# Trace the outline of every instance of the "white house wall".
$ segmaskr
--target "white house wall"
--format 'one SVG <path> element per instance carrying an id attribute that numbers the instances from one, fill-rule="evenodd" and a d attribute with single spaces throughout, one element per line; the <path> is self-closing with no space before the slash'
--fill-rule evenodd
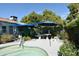
<path id="1" fill-rule="evenodd" d="M 0 33 L 4 34 L 2 32 L 2 26 L 6 26 L 6 33 L 9 33 L 10 32 L 9 28 L 11 23 L 5 22 L 0 22 Z M 16 27 L 13 26 L 13 32 L 16 31 L 17 31 Z"/>

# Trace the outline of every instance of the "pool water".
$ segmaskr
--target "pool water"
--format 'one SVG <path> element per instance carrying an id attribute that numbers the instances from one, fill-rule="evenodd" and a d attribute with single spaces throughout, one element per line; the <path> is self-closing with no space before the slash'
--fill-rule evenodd
<path id="1" fill-rule="evenodd" d="M 40 48 L 34 47 L 30 47 L 24 46 L 26 47 L 22 48 L 17 45 L 13 46 L 12 46 L 0 49 L 0 56 L 48 56 L 47 52 L 44 50 Z"/>

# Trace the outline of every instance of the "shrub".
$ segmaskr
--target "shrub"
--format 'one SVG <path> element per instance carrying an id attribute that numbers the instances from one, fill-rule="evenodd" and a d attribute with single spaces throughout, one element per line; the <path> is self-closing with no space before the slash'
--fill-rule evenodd
<path id="1" fill-rule="evenodd" d="M 60 51 L 58 51 L 59 55 L 68 56 L 76 56 L 77 54 L 77 50 L 74 44 L 73 44 L 69 42 L 66 42 L 60 47 Z"/>
<path id="2" fill-rule="evenodd" d="M 60 34 L 60 39 L 66 40 L 64 39 L 69 39 L 68 34 L 65 30 L 63 31 L 61 31 Z"/>
<path id="3" fill-rule="evenodd" d="M 28 37 L 25 36 L 23 37 L 24 41 L 31 40 L 31 37 L 27 36 Z"/>
<path id="4" fill-rule="evenodd" d="M 9 34 L 4 34 L 2 35 L 1 36 L 1 42 L 4 43 L 11 41 L 12 41 L 13 37 L 13 35 Z"/>
<path id="5" fill-rule="evenodd" d="M 0 45 L 2 43 L 1 40 L 1 34 L 0 37 Z"/>

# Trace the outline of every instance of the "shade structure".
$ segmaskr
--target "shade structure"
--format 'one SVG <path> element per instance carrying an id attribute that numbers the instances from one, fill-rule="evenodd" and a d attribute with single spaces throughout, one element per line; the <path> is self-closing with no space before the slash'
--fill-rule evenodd
<path id="1" fill-rule="evenodd" d="M 20 23 L 22 22 L 18 23 L 14 23 L 9 25 L 12 26 L 18 26 L 16 27 L 22 26 L 35 27 L 39 26 L 37 25 L 46 26 L 54 26 L 59 25 L 57 23 L 50 21 L 44 21 L 40 22 L 32 24 Z"/>
<path id="2" fill-rule="evenodd" d="M 56 26 L 57 24 L 51 21 L 44 21 L 42 22 L 38 22 L 38 25 L 47 26 Z"/>
<path id="3" fill-rule="evenodd" d="M 22 26 L 33 27 L 34 27 L 34 24 L 30 24 L 20 23 L 13 23 L 15 24 L 10 24 L 10 26 L 14 26 L 18 27 Z"/>

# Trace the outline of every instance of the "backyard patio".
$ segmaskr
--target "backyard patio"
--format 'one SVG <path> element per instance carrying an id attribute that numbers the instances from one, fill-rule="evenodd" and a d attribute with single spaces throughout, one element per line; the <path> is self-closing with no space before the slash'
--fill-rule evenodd
<path id="1" fill-rule="evenodd" d="M 54 37 L 56 38 L 51 39 L 51 41 L 48 40 L 50 39 L 33 39 L 29 41 L 26 41 L 24 44 L 24 46 L 29 47 L 37 47 L 42 49 L 46 51 L 46 53 L 50 56 L 58 56 L 58 53 L 59 47 L 63 44 L 62 39 L 61 41 L 58 37 Z M 18 46 L 16 46 L 16 48 L 19 47 L 19 43 L 19 41 L 15 41 L 15 42 L 5 44 L 1 44 L 0 47 L 0 48 L 5 47 L 6 47 L 6 48 L 0 49 L 0 53 L 2 51 L 4 52 L 0 54 L 1 55 L 5 55 L 6 54 L 6 56 L 11 54 L 13 53 L 7 54 L 6 53 L 9 51 L 6 51 L 6 49 L 8 46 L 12 47 L 10 46 L 17 45 L 18 45 Z M 28 53 L 32 55 L 30 56 L 35 56 L 33 52 L 33 55 L 32 52 Z M 14 48 L 10 49 L 12 48 L 7 49 L 10 50 L 17 50 Z M 17 55 L 17 53 L 16 51 L 14 55 Z M 25 56 L 26 55 L 27 57 L 28 54 L 23 55 Z M 36 54 L 39 56 L 42 56 L 38 54 Z M 50 41 L 51 42 L 51 45 L 50 47 Z M 22 51 L 20 54 L 23 53 Z M 38 51 L 37 53 L 39 53 Z M 21 47 L 20 48 L 21 50 Z M 22 50 L 23 50 L 23 49 L 22 48 Z M 26 48 L 26 50 L 27 50 L 27 49 Z M 19 50 L 19 52 L 20 52 L 20 51 Z M 29 52 L 29 51 L 28 50 L 28 52 Z"/>

